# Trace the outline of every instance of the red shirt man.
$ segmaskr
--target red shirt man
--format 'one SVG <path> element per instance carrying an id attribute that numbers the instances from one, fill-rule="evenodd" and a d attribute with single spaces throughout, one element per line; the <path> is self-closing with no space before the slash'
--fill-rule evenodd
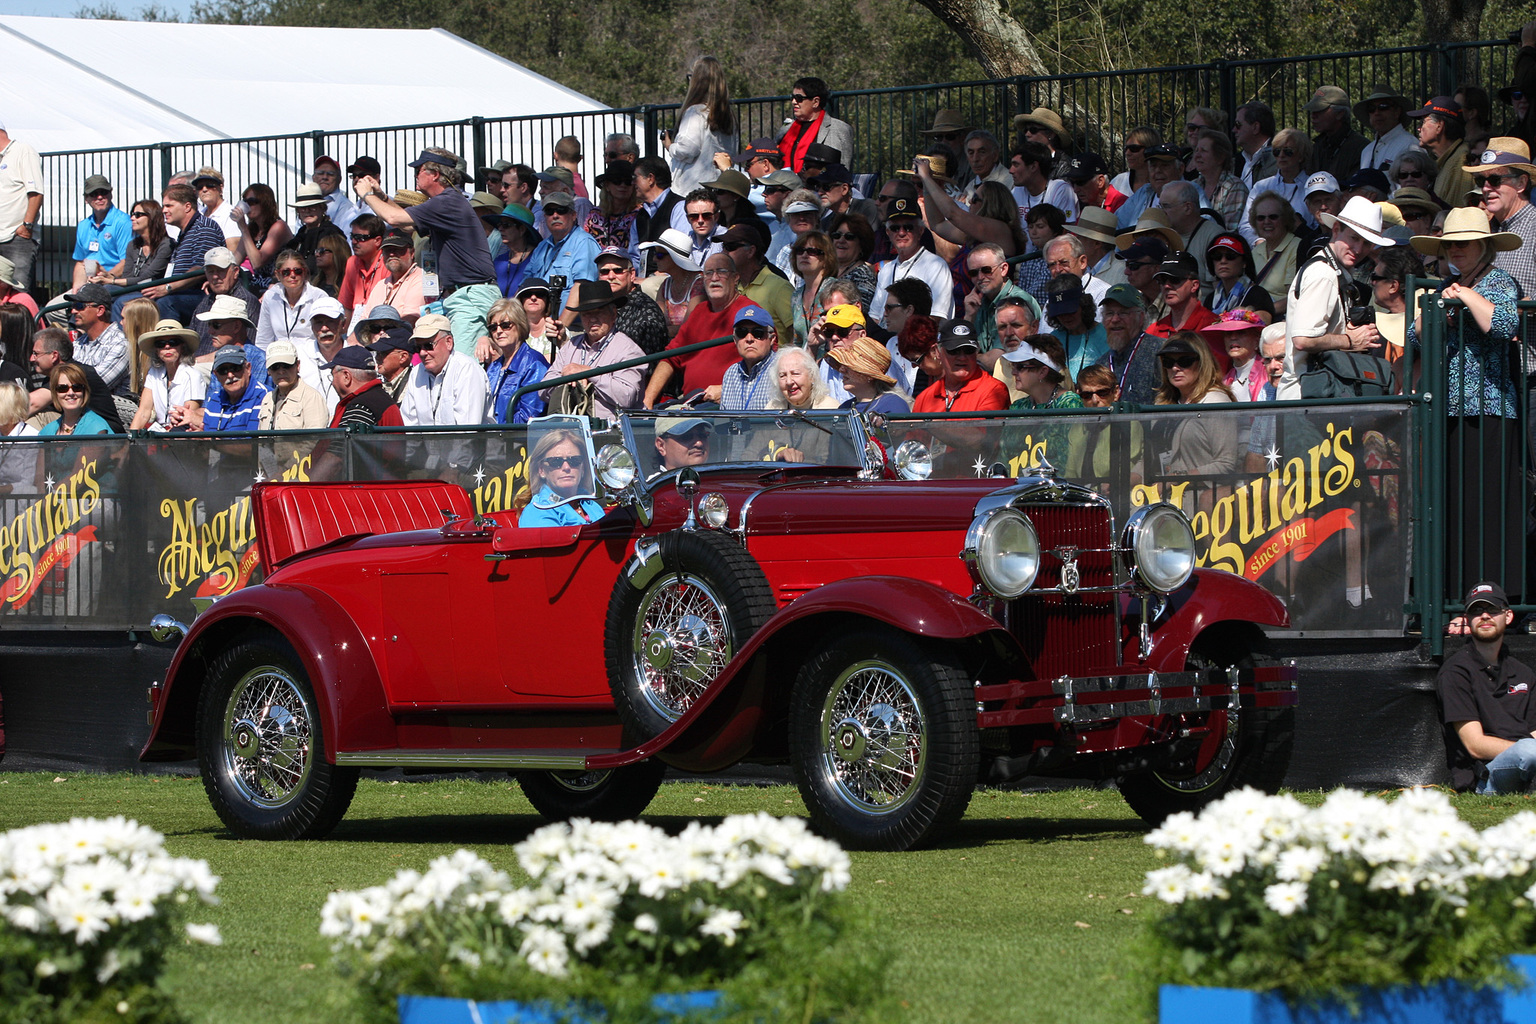
<path id="1" fill-rule="evenodd" d="M 738 291 L 739 277 L 734 262 L 728 254 L 720 252 L 707 257 L 702 271 L 706 301 L 700 304 L 687 316 L 667 350 L 711 339 L 732 337 L 737 311 L 755 303 Z M 644 396 L 644 407 L 652 409 L 668 383 L 680 372 L 683 376 L 683 387 L 688 391 L 704 389 L 706 400 L 718 401 L 726 369 L 739 360 L 733 344 L 723 343 L 713 348 L 704 349 L 688 355 L 671 357 L 656 364 Z"/>
<path id="2" fill-rule="evenodd" d="M 1162 289 L 1162 297 L 1169 313 L 1147 327 L 1146 333 L 1165 339 L 1175 332 L 1188 331 L 1198 332 L 1217 321 L 1217 316 L 1199 300 L 1200 286 L 1199 269 L 1194 256 L 1186 252 L 1171 252 L 1164 260 L 1155 277 Z M 1231 369 L 1231 361 L 1223 345 L 1210 348 L 1223 376 Z"/>

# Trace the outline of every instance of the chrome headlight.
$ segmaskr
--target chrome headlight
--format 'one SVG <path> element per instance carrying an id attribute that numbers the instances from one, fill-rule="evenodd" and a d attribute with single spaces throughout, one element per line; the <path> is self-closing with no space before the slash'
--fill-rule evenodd
<path id="1" fill-rule="evenodd" d="M 1001 508 L 978 516 L 969 527 L 963 556 L 978 582 L 994 595 L 1007 599 L 1019 597 L 1033 586 L 1040 566 L 1040 547 L 1038 537 L 1030 519 L 1013 508 Z"/>
<path id="2" fill-rule="evenodd" d="M 606 489 L 612 492 L 620 491 L 632 484 L 638 475 L 634 458 L 623 445 L 610 444 L 604 446 L 599 452 L 597 462 L 597 476 Z"/>
<path id="3" fill-rule="evenodd" d="M 892 463 L 900 478 L 908 480 L 927 480 L 932 472 L 932 462 L 930 450 L 920 442 L 915 440 L 907 440 L 898 445 L 892 456 Z"/>
<path id="4" fill-rule="evenodd" d="M 1178 589 L 1189 579 L 1195 566 L 1195 539 L 1191 525 L 1183 512 L 1173 505 L 1161 503 L 1137 509 L 1129 518 L 1122 539 L 1123 557 L 1127 568 L 1135 580 L 1153 591 L 1169 593 Z"/>
<path id="5" fill-rule="evenodd" d="M 723 529 L 727 522 L 729 514 L 729 505 L 723 495 L 718 492 L 708 492 L 699 499 L 696 516 L 712 529 Z"/>

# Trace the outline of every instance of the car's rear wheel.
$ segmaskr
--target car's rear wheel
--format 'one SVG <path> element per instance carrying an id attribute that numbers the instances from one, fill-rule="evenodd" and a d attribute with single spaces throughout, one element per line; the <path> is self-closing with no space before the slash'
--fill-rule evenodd
<path id="1" fill-rule="evenodd" d="M 900 851 L 925 843 L 963 817 L 978 776 L 979 740 L 970 683 L 952 649 L 887 628 L 873 628 L 831 639 L 803 667 L 794 687 L 790 720 L 790 751 L 796 779 L 816 829 L 849 847 Z"/>
<path id="2" fill-rule="evenodd" d="M 603 821 L 622 821 L 638 817 L 650 803 L 659 789 L 665 772 L 665 765 L 653 758 L 638 763 L 604 771 L 520 771 L 516 776 L 528 800 L 541 815 L 552 820 L 582 817 Z"/>
<path id="3" fill-rule="evenodd" d="M 196 743 L 202 780 L 216 813 L 228 828 L 244 838 L 275 839 L 315 838 L 327 834 L 343 816 L 355 792 L 359 771 L 326 763 L 324 756 L 324 739 L 314 691 L 305 673 L 287 646 L 263 639 L 238 644 L 215 659 L 199 696 Z"/>
<path id="4" fill-rule="evenodd" d="M 1140 772 L 1123 776 L 1118 783 L 1122 795 L 1133 810 L 1150 824 L 1158 824 L 1171 814 L 1183 811 L 1195 812 L 1230 792 L 1248 786 L 1270 793 L 1278 792 L 1288 768 L 1294 736 L 1294 708 L 1229 708 L 1211 713 L 1207 721 L 1215 726 L 1189 767 L 1177 770 Z M 1186 664 L 1188 670 L 1206 672 L 1212 669 L 1249 669 L 1278 664 L 1264 653 L 1263 635 L 1256 630 L 1224 630 L 1200 636 L 1193 644 Z"/>
<path id="5" fill-rule="evenodd" d="M 620 575 L 610 601 L 605 632 L 605 655 L 611 688 L 619 716 L 637 740 L 653 737 L 681 718 L 705 692 L 741 646 L 774 612 L 773 592 L 756 561 L 734 539 L 709 531 L 676 531 L 660 537 L 661 570 L 638 589 L 624 573 Z"/>

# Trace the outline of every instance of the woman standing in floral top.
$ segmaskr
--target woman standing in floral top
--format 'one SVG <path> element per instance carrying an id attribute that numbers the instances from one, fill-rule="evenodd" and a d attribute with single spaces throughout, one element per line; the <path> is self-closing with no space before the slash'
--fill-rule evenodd
<path id="1" fill-rule="evenodd" d="M 634 165 L 627 161 L 615 161 L 594 181 L 601 193 L 599 201 L 588 214 L 582 226 L 604 249 L 616 247 L 625 250 L 634 266 L 640 266 L 637 218 L 640 207 L 634 184 Z"/>
<path id="2" fill-rule="evenodd" d="M 1514 250 L 1522 244 L 1519 236 L 1509 232 L 1493 233 L 1485 211 L 1471 206 L 1450 211 L 1441 236 L 1416 235 L 1410 240 L 1415 250 L 1447 261 L 1451 275 L 1441 289 L 1442 297 L 1461 303 L 1447 309 L 1446 358 L 1448 362 L 1446 476 L 1449 499 L 1446 503 L 1447 587 L 1453 590 L 1469 581 L 1494 577 L 1517 589 L 1523 576 L 1518 539 L 1524 526 L 1525 504 L 1521 473 L 1520 389 L 1515 380 L 1518 285 L 1508 273 L 1491 265 L 1496 253 Z M 1418 348 L 1422 314 L 1406 331 L 1406 346 Z"/>

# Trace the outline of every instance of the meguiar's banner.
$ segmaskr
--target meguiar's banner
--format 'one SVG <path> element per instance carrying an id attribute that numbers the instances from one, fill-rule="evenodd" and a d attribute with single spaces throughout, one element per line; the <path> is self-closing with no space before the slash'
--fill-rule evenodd
<path id="1" fill-rule="evenodd" d="M 932 448 L 936 477 L 1016 475 L 1047 460 L 1061 477 L 1097 488 L 1111 500 L 1120 524 L 1134 507 L 1164 500 L 1179 506 L 1192 517 L 1200 566 L 1226 570 L 1259 582 L 1286 601 L 1294 630 L 1309 634 L 1402 633 L 1411 551 L 1410 421 L 1406 406 L 1391 404 L 1308 408 L 1232 403 L 1148 413 L 1096 412 L 981 419 L 900 420 L 889 424 L 883 433 L 891 443 L 916 438 Z"/>
<path id="2" fill-rule="evenodd" d="M 1054 415 L 892 422 L 876 433 L 889 446 L 911 437 L 933 447 L 937 476 L 1013 476 L 1047 459 L 1063 477 L 1098 488 L 1111 499 L 1119 522 L 1137 505 L 1170 500 L 1192 516 L 1202 565 L 1247 575 L 1286 600 L 1295 630 L 1355 635 L 1376 631 L 1402 633 L 1410 553 L 1409 419 L 1404 407 L 1384 404 L 1302 409 L 1256 405 L 1203 406 L 1191 412 Z M 192 598 L 222 596 L 263 578 L 250 501 L 251 485 L 261 480 L 442 479 L 465 487 L 477 512 L 508 510 L 527 482 L 525 430 L 516 427 L 481 431 L 359 434 L 331 431 L 218 438 L 170 435 L 0 442 L 9 491 L 0 495 L 0 612 L 11 625 L 38 628 L 133 629 L 161 611 L 186 620 L 195 614 Z"/>

